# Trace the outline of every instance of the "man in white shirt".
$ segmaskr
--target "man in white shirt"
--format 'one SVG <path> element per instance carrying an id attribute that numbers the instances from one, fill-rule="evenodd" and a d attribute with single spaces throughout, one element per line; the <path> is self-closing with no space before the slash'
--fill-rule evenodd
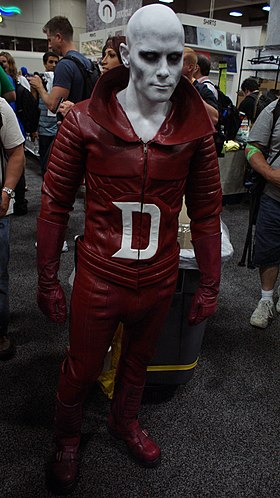
<path id="1" fill-rule="evenodd" d="M 199 83 L 204 83 L 212 92 L 217 100 L 218 100 L 218 93 L 213 82 L 209 79 L 209 75 L 211 67 L 211 64 L 209 59 L 205 56 L 201 54 L 197 54 L 197 63 L 196 68 L 194 73 L 194 77 L 196 78 Z"/>
<path id="2" fill-rule="evenodd" d="M 20 130 L 16 116 L 9 104 L 2 98 L 0 98 L 0 182 L 1 189 L 0 202 L 0 360 L 5 360 L 10 358 L 15 351 L 15 347 L 12 341 L 7 335 L 9 320 L 9 276 L 8 272 L 9 252 L 9 214 L 13 212 L 12 207 L 14 195 L 14 190 L 22 174 L 25 164 L 24 147 L 23 149 L 24 138 Z"/>

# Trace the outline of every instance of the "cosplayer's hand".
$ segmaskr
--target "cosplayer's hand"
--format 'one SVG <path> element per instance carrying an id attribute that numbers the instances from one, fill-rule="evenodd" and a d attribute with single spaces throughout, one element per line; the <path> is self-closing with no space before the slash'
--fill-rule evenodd
<path id="1" fill-rule="evenodd" d="M 200 323 L 210 316 L 215 312 L 217 304 L 217 299 L 218 289 L 211 289 L 207 288 L 199 287 L 195 293 L 192 299 L 191 306 L 188 317 L 190 325 L 196 325 Z"/>
<path id="2" fill-rule="evenodd" d="M 37 221 L 37 256 L 38 282 L 37 301 L 39 306 L 43 313 L 49 317 L 53 321 L 57 323 L 61 323 L 65 322 L 67 314 L 65 297 L 58 278 L 59 265 L 61 252 L 65 235 L 66 226 L 55 223 L 39 217 Z"/>
<path id="3" fill-rule="evenodd" d="M 193 297 L 189 314 L 189 322 L 192 326 L 198 324 L 210 316 L 215 312 L 217 304 L 217 298 L 219 290 L 221 267 L 221 233 L 217 233 L 212 235 L 205 235 L 205 236 L 192 241 L 194 248 L 196 258 L 200 272 L 200 284 Z"/>
<path id="4" fill-rule="evenodd" d="M 38 305 L 42 312 L 54 322 L 60 324 L 65 322 L 67 317 L 67 309 L 65 296 L 62 288 L 59 282 L 46 286 L 39 283 L 37 293 L 37 301 Z"/>

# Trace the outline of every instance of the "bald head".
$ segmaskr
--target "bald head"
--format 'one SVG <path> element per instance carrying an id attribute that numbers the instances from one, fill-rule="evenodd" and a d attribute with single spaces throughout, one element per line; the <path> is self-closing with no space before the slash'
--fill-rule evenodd
<path id="1" fill-rule="evenodd" d="M 145 6 L 137 10 L 130 19 L 127 26 L 127 30 L 126 35 L 129 48 L 133 42 L 143 38 L 147 33 L 151 36 L 155 37 L 159 36 L 169 38 L 174 36 L 179 37 L 180 41 L 184 44 L 184 33 L 182 25 L 174 12 L 167 6 L 156 4 Z"/>
<path id="2" fill-rule="evenodd" d="M 127 44 L 120 44 L 120 52 L 123 64 L 130 70 L 128 89 L 128 94 L 133 96 L 132 100 L 142 99 L 142 102 L 157 103 L 167 102 L 170 98 L 180 79 L 181 75 L 183 62 L 184 32 L 181 24 L 177 17 L 171 9 L 165 6 L 154 4 L 139 9 L 131 18 L 128 24 L 126 36 Z"/>

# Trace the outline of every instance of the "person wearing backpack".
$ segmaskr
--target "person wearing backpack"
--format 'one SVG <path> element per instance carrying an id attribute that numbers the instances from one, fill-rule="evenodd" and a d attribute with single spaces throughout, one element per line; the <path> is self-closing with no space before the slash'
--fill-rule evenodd
<path id="1" fill-rule="evenodd" d="M 56 67 L 54 76 L 53 87 L 49 94 L 45 89 L 40 76 L 36 75 L 28 78 L 31 87 L 37 90 L 44 103 L 51 112 L 56 112 L 62 99 L 76 103 L 90 97 L 90 94 L 99 76 L 99 71 L 96 64 L 77 51 L 73 39 L 73 27 L 67 18 L 62 16 L 55 16 L 44 26 L 43 31 L 47 34 L 49 50 L 62 57 Z"/>
<path id="2" fill-rule="evenodd" d="M 244 80 L 241 85 L 241 89 L 245 97 L 241 102 L 238 107 L 239 112 L 241 112 L 245 114 L 248 120 L 250 126 L 253 124 L 256 118 L 256 114 L 257 100 L 259 96 L 259 83 L 255 78 L 249 77 Z"/>
<path id="3" fill-rule="evenodd" d="M 218 104 L 216 99 L 210 90 L 202 83 L 200 83 L 195 79 L 194 74 L 196 70 L 197 60 L 197 55 L 194 50 L 189 47 L 184 47 L 184 58 L 182 74 L 187 77 L 196 89 L 200 95 L 203 100 L 208 113 L 211 120 L 215 126 L 218 122 L 219 115 L 218 110 Z"/>
<path id="4" fill-rule="evenodd" d="M 257 217 L 255 235 L 255 245 L 253 257 L 253 263 L 259 270 L 261 285 L 261 297 L 256 308 L 252 314 L 250 320 L 251 325 L 258 328 L 265 329 L 269 323 L 275 316 L 275 310 L 280 314 L 280 288 L 278 286 L 276 306 L 274 304 L 274 291 L 278 277 L 280 260 L 280 146 L 280 123 L 279 114 L 277 121 L 273 124 L 273 114 L 278 104 L 278 99 L 267 106 L 261 113 L 252 127 L 248 140 L 245 152 L 247 159 L 251 166 L 258 174 L 262 175 L 266 183 L 260 199 L 260 204 Z"/>
<path id="5" fill-rule="evenodd" d="M 102 73 L 106 72 L 109 70 L 122 64 L 120 56 L 119 47 L 121 43 L 125 43 L 127 37 L 119 35 L 117 36 L 109 36 L 106 41 L 102 49 L 102 59 L 101 61 Z M 68 100 L 62 102 L 59 107 L 58 110 L 62 117 L 64 118 L 72 107 L 73 107 L 74 103 Z"/>
<path id="6" fill-rule="evenodd" d="M 217 100 L 218 100 L 218 92 L 215 85 L 209 78 L 209 77 L 211 66 L 210 60 L 205 56 L 201 54 L 197 54 L 197 64 L 196 69 L 194 73 L 194 77 L 199 83 L 203 83 L 207 86 L 209 90 L 211 90 Z"/>
<path id="7" fill-rule="evenodd" d="M 258 81 L 254 78 L 247 78 L 242 82 L 241 88 L 246 98 L 241 102 L 239 107 L 239 111 L 244 113 L 247 117 L 249 121 L 249 125 L 252 126 L 255 121 L 264 108 L 272 102 L 278 98 L 271 90 L 265 91 L 260 91 Z"/>

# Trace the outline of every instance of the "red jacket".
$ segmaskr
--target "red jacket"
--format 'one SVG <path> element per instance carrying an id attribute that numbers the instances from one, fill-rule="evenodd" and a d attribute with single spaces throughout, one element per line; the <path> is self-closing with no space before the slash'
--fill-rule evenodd
<path id="1" fill-rule="evenodd" d="M 84 240 L 80 244 L 79 257 L 89 269 L 101 277 L 133 287 L 154 283 L 174 272 L 178 265 L 178 246 L 177 242 L 178 216 L 185 193 L 193 239 L 218 233 L 220 229 L 221 193 L 218 163 L 213 138 L 213 128 L 200 96 L 188 81 L 182 77 L 172 97 L 172 110 L 153 139 L 146 144 L 136 135 L 126 115 L 116 99 L 116 93 L 128 85 L 128 71 L 121 66 L 100 77 L 91 99 L 77 104 L 68 114 L 61 126 L 53 146 L 42 190 L 42 207 L 40 217 L 46 220 L 65 225 L 75 200 L 75 195 L 84 175 L 86 184 L 86 206 Z"/>

